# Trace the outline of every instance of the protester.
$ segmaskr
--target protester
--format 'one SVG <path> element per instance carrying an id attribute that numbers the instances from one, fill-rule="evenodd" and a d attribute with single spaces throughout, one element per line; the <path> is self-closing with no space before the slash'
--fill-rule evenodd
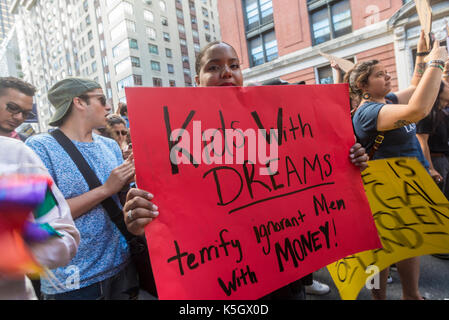
<path id="1" fill-rule="evenodd" d="M 126 128 L 129 128 L 129 121 L 128 117 L 127 104 L 122 102 L 120 102 L 117 109 L 116 114 L 122 117 L 125 121 Z"/>
<path id="2" fill-rule="evenodd" d="M 434 47 L 425 59 L 428 63 L 425 70 L 422 62 L 427 52 L 423 31 L 418 44 L 417 64 L 410 88 L 391 94 L 391 77 L 379 61 L 373 60 L 359 63 L 347 74 L 351 92 L 358 96 L 361 102 L 354 114 L 353 119 L 354 130 L 360 143 L 368 150 L 372 159 L 379 159 L 395 157 L 417 157 L 424 166 L 428 167 L 416 137 L 416 123 L 429 113 L 436 99 L 442 74 L 444 62 L 448 56 L 446 49 L 439 46 L 439 42 L 435 42 Z M 422 299 L 418 289 L 419 273 L 419 257 L 404 260 L 396 263 L 401 280 L 403 295 L 403 299 Z M 380 289 L 372 289 L 373 299 L 386 299 L 386 284 L 389 268 L 380 272 Z"/>
<path id="3" fill-rule="evenodd" d="M 28 243 L 29 248 L 39 264 L 48 268 L 54 268 L 67 265 L 76 253 L 80 239 L 80 235 L 73 222 L 68 204 L 59 190 L 53 182 L 51 189 L 51 193 L 54 198 L 56 203 L 54 207 L 49 207 L 45 215 L 40 216 L 34 219 L 30 217 L 35 223 L 44 224 L 46 223 L 62 236 L 48 238 L 43 242 L 32 242 Z M 15 139 L 0 136 L 0 150 L 8 152 L 0 152 L 0 176 L 7 174 L 38 174 L 49 175 L 44 165 L 37 155 L 22 142 Z M 21 278 L 9 279 L 0 273 L 0 300 L 9 299 L 7 300 L 17 299 L 22 300 L 37 299 L 33 288 L 29 279 L 23 275 Z"/>
<path id="4" fill-rule="evenodd" d="M 127 242 L 115 224 L 111 221 L 108 210 L 103 203 L 112 199 L 113 204 L 121 208 L 116 195 L 133 180 L 135 170 L 132 155 L 124 161 L 119 147 L 115 141 L 100 136 L 92 132 L 94 128 L 106 126 L 106 117 L 112 108 L 107 104 L 103 91 L 98 83 L 90 80 L 77 78 L 67 78 L 57 83 L 49 90 L 48 98 L 56 110 L 49 124 L 60 129 L 48 134 L 34 136 L 27 140 L 27 144 L 39 155 L 68 202 L 74 220 L 81 234 L 81 240 L 78 252 L 70 264 L 79 270 L 79 287 L 56 291 L 46 280 L 42 279 L 42 289 L 45 299 L 136 299 L 138 292 L 138 280 L 134 265 L 130 262 L 130 254 Z M 57 135 L 68 138 L 64 146 L 74 146 L 74 150 L 80 153 L 94 173 L 90 177 L 97 175 L 100 186 L 91 189 L 75 163 L 75 156 L 70 156 L 56 139 Z M 71 273 L 63 268 L 52 270 L 59 281 L 65 283 Z"/>
<path id="5" fill-rule="evenodd" d="M 128 147 L 127 139 L 128 131 L 125 120 L 120 116 L 113 114 L 107 115 L 107 125 L 106 130 L 109 134 L 111 138 L 112 138 L 117 142 L 119 146 L 122 151 L 124 158 L 126 158 L 130 155 L 130 151 Z"/>
<path id="6" fill-rule="evenodd" d="M 449 198 L 449 137 L 449 109 L 449 84 L 442 81 L 440 87 L 437 98 L 432 109 L 431 113 L 417 124 L 417 137 L 423 151 L 425 157 L 429 164 L 429 172 L 431 176 L 445 195 L 448 200 Z M 443 259 L 449 259 L 449 254 L 434 254 L 433 256 Z M 447 71 L 449 68 L 449 63 L 446 63 Z"/>
<path id="7" fill-rule="evenodd" d="M 27 119 L 34 118 L 37 116 L 32 112 L 33 104 L 33 97 L 36 90 L 34 86 L 20 79 L 12 77 L 0 77 L 0 136 L 12 137 L 18 139 L 25 140 L 14 130 L 18 127 Z"/>
<path id="8" fill-rule="evenodd" d="M 201 50 L 197 57 L 195 68 L 197 74 L 195 78 L 196 85 L 200 87 L 221 86 L 243 86 L 243 76 L 240 67 L 239 59 L 233 47 L 223 42 L 211 42 Z M 127 227 L 130 232 L 136 235 L 143 235 L 145 226 L 156 218 L 159 213 L 157 208 L 152 201 L 154 196 L 143 190 L 133 189 L 128 192 L 127 200 L 123 210 Z M 297 299 L 305 299 L 305 291 L 303 286 L 287 286 L 287 289 L 282 288 L 271 296 L 280 299 L 290 299 L 294 297 Z M 363 147 L 359 144 L 355 144 L 350 151 L 350 161 L 362 170 L 368 166 L 366 162 L 368 158 Z"/>

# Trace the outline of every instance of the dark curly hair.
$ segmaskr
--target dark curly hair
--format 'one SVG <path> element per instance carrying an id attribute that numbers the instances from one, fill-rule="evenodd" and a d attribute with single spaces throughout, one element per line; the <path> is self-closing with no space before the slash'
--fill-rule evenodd
<path id="1" fill-rule="evenodd" d="M 363 93 L 361 86 L 368 84 L 368 79 L 372 72 L 375 66 L 379 64 L 379 60 L 370 60 L 368 61 L 360 62 L 355 65 L 350 71 L 348 71 L 344 77 L 344 82 L 349 84 L 350 97 L 351 101 L 360 101 L 362 97 Z M 350 112 L 353 112 L 357 109 L 355 108 Z"/>

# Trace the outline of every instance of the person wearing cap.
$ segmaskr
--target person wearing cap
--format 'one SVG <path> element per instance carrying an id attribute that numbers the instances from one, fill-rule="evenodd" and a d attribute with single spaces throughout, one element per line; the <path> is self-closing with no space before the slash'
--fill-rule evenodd
<path id="1" fill-rule="evenodd" d="M 76 255 L 66 267 L 52 270 L 62 288 L 56 288 L 45 279 L 41 279 L 41 289 L 44 299 L 64 300 L 73 299 L 136 299 L 139 291 L 136 269 L 130 259 L 130 254 L 127 242 L 119 230 L 109 217 L 101 202 L 111 197 L 121 207 L 115 195 L 133 180 L 135 171 L 132 155 L 123 161 L 121 150 L 115 141 L 92 133 L 93 129 L 106 126 L 106 118 L 111 109 L 99 84 L 92 80 L 77 78 L 67 78 L 55 84 L 48 92 L 48 98 L 56 111 L 48 124 L 56 127 L 69 138 L 85 159 L 102 184 L 101 186 L 90 190 L 86 181 L 69 155 L 51 134 L 41 134 L 29 138 L 26 143 L 30 147 L 38 154 L 67 201 L 74 221 L 81 234 L 81 241 Z"/>

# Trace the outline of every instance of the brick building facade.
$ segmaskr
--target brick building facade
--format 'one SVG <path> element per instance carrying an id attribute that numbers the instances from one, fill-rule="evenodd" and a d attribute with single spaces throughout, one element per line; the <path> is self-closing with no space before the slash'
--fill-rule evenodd
<path id="1" fill-rule="evenodd" d="M 414 66 L 414 56 L 419 35 L 420 27 L 414 1 L 410 0 L 220 0 L 218 3 L 222 40 L 234 46 L 241 60 L 246 82 L 259 82 L 279 77 L 290 82 L 304 81 L 308 84 L 323 83 L 334 83 L 335 71 L 329 66 L 329 61 L 320 55 L 320 51 L 358 62 L 375 58 L 383 63 L 392 76 L 393 90 L 405 88 L 410 82 Z M 449 18 L 449 0 L 430 0 L 433 13 L 433 30 L 439 39 L 446 39 L 445 18 Z"/>

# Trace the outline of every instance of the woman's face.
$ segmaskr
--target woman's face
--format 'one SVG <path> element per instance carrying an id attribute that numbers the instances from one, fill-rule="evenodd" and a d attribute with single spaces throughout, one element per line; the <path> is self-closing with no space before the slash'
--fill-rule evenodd
<path id="1" fill-rule="evenodd" d="M 391 77 L 386 70 L 386 68 L 382 64 L 378 64 L 373 67 L 373 69 L 368 79 L 368 83 L 362 89 L 364 92 L 369 93 L 373 97 L 385 97 L 391 90 Z"/>
<path id="2" fill-rule="evenodd" d="M 236 54 L 234 49 L 228 45 L 221 43 L 210 47 L 205 53 L 201 59 L 201 66 L 199 74 L 195 78 L 196 84 L 201 87 L 220 86 L 243 86 L 243 78 L 238 57 Z"/>
<path id="3" fill-rule="evenodd" d="M 115 125 L 111 126 L 111 130 L 113 131 L 120 146 L 127 143 L 126 142 L 127 129 L 126 126 L 124 124 L 120 123 L 121 124 L 113 124 Z"/>

